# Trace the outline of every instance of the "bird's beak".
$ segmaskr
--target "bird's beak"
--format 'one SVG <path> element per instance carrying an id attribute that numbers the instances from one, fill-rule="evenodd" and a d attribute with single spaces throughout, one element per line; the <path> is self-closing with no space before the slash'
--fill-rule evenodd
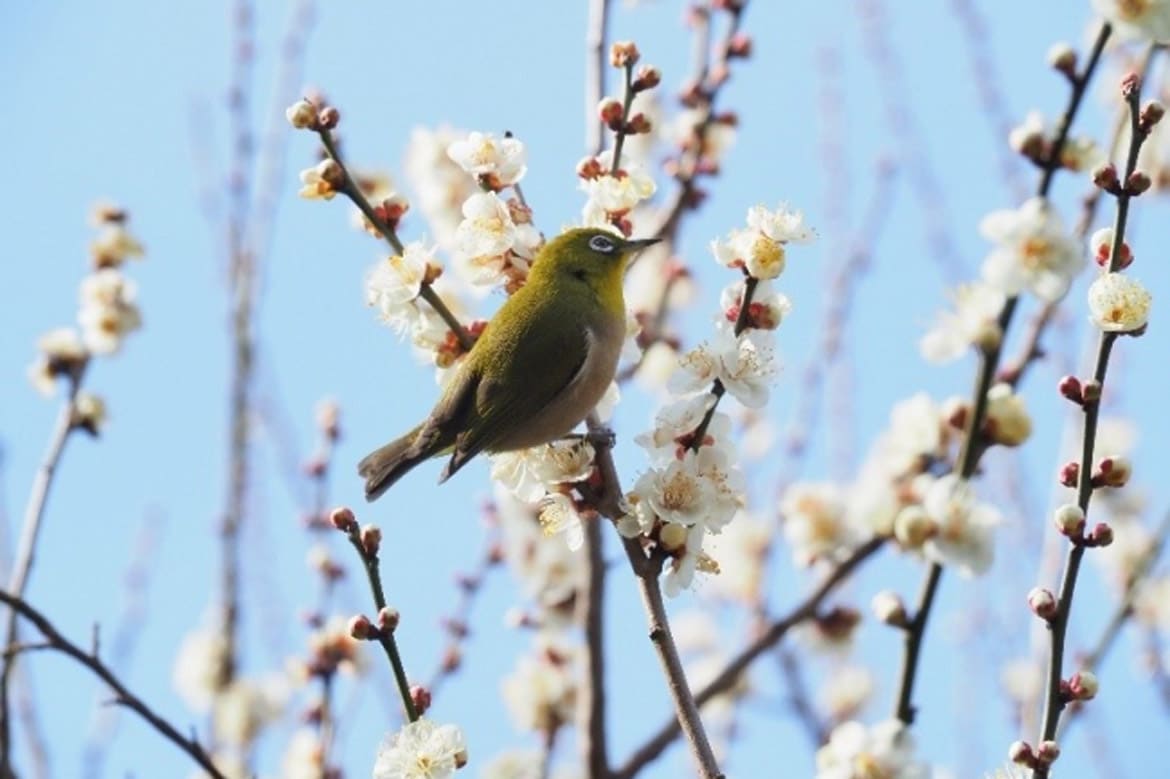
<path id="1" fill-rule="evenodd" d="M 661 242 L 661 238 L 656 237 L 654 238 L 630 240 L 626 241 L 626 250 L 631 253 L 635 253 L 655 244 Z"/>

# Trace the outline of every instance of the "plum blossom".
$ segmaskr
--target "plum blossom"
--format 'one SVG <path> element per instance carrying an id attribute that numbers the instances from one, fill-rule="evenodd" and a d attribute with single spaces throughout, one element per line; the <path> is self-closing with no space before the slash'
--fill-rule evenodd
<path id="1" fill-rule="evenodd" d="M 924 359 L 932 363 L 945 363 L 959 358 L 973 346 L 986 347 L 997 345 L 1002 336 L 998 320 L 1006 298 L 1001 290 L 986 283 L 974 282 L 957 287 L 952 295 L 955 310 L 941 312 L 934 325 L 920 340 L 920 351 Z"/>
<path id="2" fill-rule="evenodd" d="M 984 261 L 982 274 L 985 281 L 1006 295 L 1013 296 L 1028 290 L 1045 302 L 1057 301 L 1067 292 L 1072 280 L 1086 264 L 1081 248 L 1068 234 L 1059 216 L 1045 199 L 1034 197 L 1024 202 L 1018 209 L 997 211 L 987 215 L 980 224 L 980 232 L 996 245 Z"/>
<path id="3" fill-rule="evenodd" d="M 464 736 L 456 725 L 439 725 L 426 718 L 421 718 L 403 726 L 398 732 L 388 735 L 378 750 L 373 770 L 373 779 L 449 779 L 456 771 L 467 763 L 468 757 Z"/>
<path id="4" fill-rule="evenodd" d="M 724 241 L 716 240 L 711 243 L 711 249 L 717 261 L 728 267 L 744 267 L 752 277 L 759 279 L 773 279 L 783 272 L 786 262 L 786 247 L 788 243 L 803 244 L 811 243 L 816 237 L 815 232 L 805 224 L 802 211 L 789 211 L 786 204 L 780 204 L 774 212 L 761 205 L 753 206 L 747 213 L 747 230 L 737 229 L 732 231 Z"/>

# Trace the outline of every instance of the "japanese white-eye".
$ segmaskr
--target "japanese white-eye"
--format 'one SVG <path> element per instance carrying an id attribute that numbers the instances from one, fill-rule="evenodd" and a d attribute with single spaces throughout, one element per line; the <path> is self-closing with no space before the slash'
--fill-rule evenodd
<path id="1" fill-rule="evenodd" d="M 602 229 L 576 227 L 551 240 L 537 254 L 525 284 L 505 302 L 481 334 L 447 385 L 428 418 L 409 432 L 366 456 L 357 467 L 365 482 L 365 495 L 372 502 L 418 463 L 434 457 L 450 455 L 439 481 L 445 481 L 478 453 L 512 451 L 540 445 L 567 434 L 591 412 L 612 382 L 626 333 L 626 316 L 622 285 L 628 259 L 659 239 L 628 240 Z"/>

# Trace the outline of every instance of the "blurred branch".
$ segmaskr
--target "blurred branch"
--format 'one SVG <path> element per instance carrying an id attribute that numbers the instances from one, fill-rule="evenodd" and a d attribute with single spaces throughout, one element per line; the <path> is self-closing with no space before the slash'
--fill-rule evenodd
<path id="1" fill-rule="evenodd" d="M 49 445 L 41 465 L 34 476 L 13 564 L 8 583 L 8 591 L 18 598 L 22 597 L 26 589 L 34 561 L 37 542 L 43 522 L 47 502 L 68 437 L 74 429 L 75 402 L 85 374 L 86 364 L 82 363 L 76 371 L 69 376 L 67 396 L 63 402 L 49 440 Z M 17 661 L 16 655 L 6 654 L 0 672 L 0 778 L 15 775 L 12 763 L 12 732 L 10 698 L 10 683 Z M 13 647 L 18 641 L 17 611 L 7 613 L 4 648 Z"/>
<path id="2" fill-rule="evenodd" d="M 586 123 L 585 144 L 587 153 L 596 156 L 602 154 L 604 139 L 604 123 L 598 115 L 598 107 L 605 94 L 606 50 L 609 10 L 609 0 L 589 0 L 588 20 L 586 31 L 585 94 L 585 107 L 584 114 Z"/>
<path id="3" fill-rule="evenodd" d="M 146 616 L 146 597 L 153 565 L 159 560 L 155 553 L 163 522 L 162 517 L 152 512 L 143 517 L 123 579 L 124 593 L 124 606 L 111 642 L 110 660 L 106 663 L 114 672 L 125 673 L 133 656 Z M 81 776 L 97 779 L 102 775 L 107 751 L 114 738 L 118 723 L 117 711 L 104 705 L 104 701 L 97 700 L 94 706 L 93 716 L 81 758 Z"/>
<path id="4" fill-rule="evenodd" d="M 770 623 L 759 636 L 733 657 L 719 674 L 694 695 L 695 702 L 700 706 L 732 688 L 749 666 L 783 639 L 791 628 L 814 617 L 824 600 L 865 561 L 876 553 L 886 540 L 875 537 L 854 551 L 850 557 L 843 561 L 826 576 L 818 587 L 784 616 Z M 672 718 L 641 746 L 637 748 L 626 762 L 613 772 L 612 779 L 631 779 L 648 764 L 659 757 L 681 733 L 678 721 Z"/>
<path id="5" fill-rule="evenodd" d="M 777 649 L 777 659 L 788 688 L 788 703 L 798 720 L 803 726 L 808 737 L 810 745 L 814 751 L 828 741 L 828 730 L 818 714 L 809 697 L 804 678 L 800 658 L 788 648 L 782 646 Z"/>
<path id="6" fill-rule="evenodd" d="M 1122 596 L 1093 647 L 1080 662 L 1081 668 L 1096 672 L 1119 635 L 1126 622 L 1132 617 L 1134 600 L 1139 589 L 1160 557 L 1170 532 L 1170 512 L 1166 512 L 1153 537 L 1149 546 L 1134 564 L 1132 573 L 1128 577 Z M 1058 741 L 1069 724 L 1084 710 L 1080 706 L 1070 708 L 1068 717 L 1061 721 L 1057 730 Z M 1153 658 L 1155 663 L 1161 663 L 1160 655 Z"/>
<path id="7" fill-rule="evenodd" d="M 49 648 L 70 657 L 91 671 L 109 686 L 115 695 L 113 702 L 134 711 L 165 738 L 191 757 L 212 779 L 226 779 L 213 763 L 210 757 L 200 744 L 193 738 L 184 737 L 177 729 L 159 715 L 147 704 L 127 689 L 110 669 L 98 657 L 95 651 L 87 652 L 63 637 L 49 620 L 19 597 L 5 591 L 0 591 L 0 601 L 10 607 L 22 617 L 32 623 L 49 644 Z"/>

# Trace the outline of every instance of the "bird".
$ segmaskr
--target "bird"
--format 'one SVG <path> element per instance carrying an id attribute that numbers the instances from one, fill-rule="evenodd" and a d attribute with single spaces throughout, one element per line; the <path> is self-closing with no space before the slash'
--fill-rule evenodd
<path id="1" fill-rule="evenodd" d="M 433 457 L 450 456 L 438 480 L 443 484 L 477 454 L 513 451 L 548 443 L 571 432 L 600 401 L 613 379 L 626 334 L 626 313 L 623 292 L 624 273 L 632 256 L 661 239 L 626 239 L 604 228 L 571 228 L 546 243 L 536 254 L 525 284 L 505 301 L 475 342 L 425 420 L 405 434 L 370 453 L 358 463 L 358 474 L 365 479 L 365 499 L 373 502 L 416 465 Z"/>

